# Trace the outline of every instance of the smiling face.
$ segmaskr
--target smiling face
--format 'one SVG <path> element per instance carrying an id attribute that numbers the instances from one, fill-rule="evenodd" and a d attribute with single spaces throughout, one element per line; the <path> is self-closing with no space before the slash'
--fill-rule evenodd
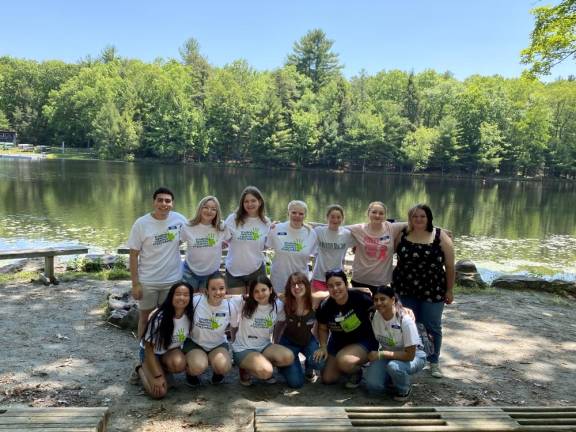
<path id="1" fill-rule="evenodd" d="M 302 227 L 306 216 L 306 210 L 302 207 L 297 205 L 293 205 L 289 210 L 289 220 L 291 227 L 298 228 Z"/>
<path id="2" fill-rule="evenodd" d="M 217 215 L 218 211 L 218 206 L 213 200 L 209 200 L 205 202 L 200 211 L 201 218 L 200 222 L 205 225 L 212 224 Z"/>
<path id="3" fill-rule="evenodd" d="M 385 208 L 381 205 L 376 203 L 374 203 L 369 207 L 368 212 L 368 216 L 370 223 L 375 224 L 380 224 L 384 222 L 386 218 L 386 212 Z"/>
<path id="4" fill-rule="evenodd" d="M 265 284 L 261 283 L 257 283 L 253 290 L 253 297 L 256 302 L 260 305 L 264 305 L 269 304 L 270 295 L 272 290 Z"/>
<path id="5" fill-rule="evenodd" d="M 383 315 L 388 316 L 393 314 L 395 305 L 395 298 L 388 296 L 384 294 L 376 293 L 373 298 L 374 305 L 377 311 Z"/>
<path id="6" fill-rule="evenodd" d="M 291 293 L 296 299 L 305 297 L 307 293 L 306 284 L 298 278 L 292 276 L 290 285 L 290 289 Z"/>
<path id="7" fill-rule="evenodd" d="M 220 305 L 226 294 L 226 288 L 224 279 L 219 278 L 215 278 L 210 280 L 208 284 L 206 292 L 209 303 L 213 305 Z"/>
<path id="8" fill-rule="evenodd" d="M 428 223 L 428 218 L 425 211 L 422 209 L 417 208 L 411 213 L 410 218 L 410 225 L 413 230 L 426 230 Z"/>
<path id="9" fill-rule="evenodd" d="M 153 217 L 157 219 L 166 219 L 173 208 L 173 200 L 170 194 L 160 193 L 156 195 L 156 196 L 153 202 L 153 209 L 154 207 Z"/>
<path id="10" fill-rule="evenodd" d="M 258 199 L 257 197 L 249 193 L 247 193 L 244 198 L 243 203 L 243 207 L 245 211 L 249 217 L 258 217 L 258 212 L 260 208 L 262 203 Z"/>
<path id="11" fill-rule="evenodd" d="M 344 218 L 342 213 L 338 210 L 333 210 L 328 214 L 327 219 L 329 229 L 337 231 L 338 229 L 342 223 Z"/>
<path id="12" fill-rule="evenodd" d="M 189 288 L 184 285 L 180 285 L 175 289 L 174 294 L 172 300 L 172 306 L 174 307 L 176 315 L 181 315 L 189 304 L 190 300 L 190 293 Z"/>
<path id="13" fill-rule="evenodd" d="M 346 284 L 344 280 L 337 276 L 331 276 L 326 282 L 331 299 L 332 298 L 339 304 L 345 304 L 348 298 L 348 289 Z"/>

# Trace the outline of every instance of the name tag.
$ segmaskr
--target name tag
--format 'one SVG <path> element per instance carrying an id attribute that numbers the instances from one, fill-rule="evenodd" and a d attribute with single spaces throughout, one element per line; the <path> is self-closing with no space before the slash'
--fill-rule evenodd
<path id="1" fill-rule="evenodd" d="M 391 327 L 393 329 L 401 329 L 401 326 L 398 324 L 392 324 Z"/>
<path id="2" fill-rule="evenodd" d="M 218 317 L 225 317 L 226 315 L 226 313 L 216 313 L 215 316 Z"/>
<path id="3" fill-rule="evenodd" d="M 335 322 L 339 323 L 343 321 L 344 319 L 344 317 L 342 316 L 339 316 L 335 317 Z"/>
<path id="4" fill-rule="evenodd" d="M 278 232 L 277 235 L 280 236 L 286 236 L 287 234 L 287 232 Z"/>

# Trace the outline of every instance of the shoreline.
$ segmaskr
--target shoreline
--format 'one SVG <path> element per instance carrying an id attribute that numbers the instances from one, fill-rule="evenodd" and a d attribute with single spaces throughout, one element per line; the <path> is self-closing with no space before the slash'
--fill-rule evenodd
<path id="1" fill-rule="evenodd" d="M 67 160 L 102 161 L 120 163 L 158 163 L 164 165 L 176 164 L 181 165 L 188 165 L 194 167 L 245 168 L 277 171 L 306 172 L 327 172 L 339 174 L 374 174 L 413 177 L 467 180 L 479 180 L 484 184 L 492 182 L 511 182 L 515 181 L 537 183 L 545 183 L 550 182 L 572 184 L 576 183 L 576 178 L 555 177 L 549 176 L 513 176 L 481 175 L 468 173 L 448 172 L 421 172 L 387 171 L 376 168 L 370 168 L 365 170 L 355 169 L 343 169 L 319 166 L 313 167 L 280 166 L 276 167 L 264 166 L 248 162 L 238 161 L 227 162 L 201 161 L 171 161 L 159 158 L 139 158 L 132 160 L 110 159 L 102 159 L 95 157 L 87 152 L 67 153 L 48 153 L 31 155 L 26 153 L 19 153 L 0 151 L 0 159 L 13 159 L 23 160 L 27 159 L 38 160 Z"/>

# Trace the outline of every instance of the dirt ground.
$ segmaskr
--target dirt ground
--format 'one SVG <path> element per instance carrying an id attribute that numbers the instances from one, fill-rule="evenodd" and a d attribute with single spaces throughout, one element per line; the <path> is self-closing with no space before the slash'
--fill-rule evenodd
<path id="1" fill-rule="evenodd" d="M 104 282 L 88 280 L 64 283 L 49 287 L 28 283 L 0 284 L 0 408 L 23 406 L 109 406 L 110 414 L 109 431 L 178 431 L 201 430 L 235 431 L 252 430 L 253 408 L 280 406 L 328 406 L 401 405 L 387 397 L 373 398 L 361 390 L 346 390 L 340 385 L 307 384 L 299 391 L 290 390 L 280 383 L 273 385 L 260 383 L 248 388 L 239 386 L 236 367 L 221 386 L 204 385 L 193 390 L 184 385 L 180 376 L 164 401 L 154 401 L 146 396 L 139 385 L 129 384 L 128 379 L 137 358 L 137 344 L 132 334 L 105 323 L 102 318 L 107 293 L 114 287 L 129 282 Z M 444 346 L 442 356 L 445 378 L 441 380 L 432 378 L 426 369 L 416 377 L 410 404 L 418 406 L 451 405 L 576 405 L 576 327 L 573 301 L 531 293 L 489 291 L 481 294 L 460 294 L 453 305 L 446 308 Z"/>

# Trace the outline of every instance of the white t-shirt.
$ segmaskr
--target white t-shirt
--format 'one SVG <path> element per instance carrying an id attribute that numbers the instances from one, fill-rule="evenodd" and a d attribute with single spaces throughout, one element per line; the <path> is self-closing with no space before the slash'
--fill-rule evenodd
<path id="1" fill-rule="evenodd" d="M 374 334 L 380 345 L 380 349 L 391 351 L 401 351 L 410 346 L 421 346 L 421 340 L 414 320 L 409 316 L 405 314 L 400 318 L 396 313 L 391 320 L 385 320 L 379 312 L 375 312 L 372 321 L 372 326 Z"/>
<path id="2" fill-rule="evenodd" d="M 291 228 L 288 221 L 276 225 L 270 232 L 265 244 L 274 250 L 275 254 L 271 267 L 271 280 L 274 288 L 277 293 L 281 293 L 285 291 L 285 286 L 289 276 L 297 270 L 309 276 L 308 264 L 311 256 L 316 252 L 316 234 L 314 230 L 306 227 L 302 227 L 298 229 Z"/>
<path id="3" fill-rule="evenodd" d="M 217 271 L 220 267 L 222 252 L 222 243 L 229 240 L 231 236 L 229 229 L 224 225 L 222 231 L 216 229 L 211 225 L 198 224 L 193 226 L 186 224 L 182 227 L 181 236 L 181 240 L 187 243 L 186 262 L 193 273 L 199 276 L 207 276 Z"/>
<path id="4" fill-rule="evenodd" d="M 354 239 L 356 248 L 353 263 L 352 279 L 357 282 L 364 283 L 374 286 L 391 284 L 392 280 L 394 245 L 394 236 L 395 232 L 391 223 L 386 221 L 384 224 L 384 232 L 377 237 L 373 236 L 368 233 L 366 224 L 360 224 L 348 226 Z"/>
<path id="5" fill-rule="evenodd" d="M 213 306 L 208 303 L 208 299 L 205 295 L 201 295 L 200 299 L 194 298 L 194 324 L 191 335 L 191 340 L 207 351 L 211 350 L 222 344 L 227 342 L 225 331 L 229 324 L 233 327 L 238 326 L 238 304 L 228 299 L 224 299 L 219 306 Z"/>
<path id="6" fill-rule="evenodd" d="M 344 227 L 339 227 L 338 231 L 330 230 L 328 226 L 318 226 L 313 229 L 317 235 L 317 254 L 312 278 L 321 281 L 325 281 L 325 273 L 329 270 L 342 269 L 347 250 L 353 245 L 353 239 L 350 231 Z"/>
<path id="7" fill-rule="evenodd" d="M 275 306 L 270 304 L 264 305 L 258 305 L 251 318 L 242 317 L 242 310 L 244 303 L 241 296 L 234 297 L 234 301 L 238 304 L 238 312 L 240 319 L 238 329 L 235 340 L 232 345 L 233 352 L 240 352 L 248 349 L 263 350 L 271 343 L 274 327 L 277 322 L 285 321 L 284 305 L 280 300 L 276 300 Z"/>
<path id="8" fill-rule="evenodd" d="M 174 330 L 172 336 L 172 341 L 168 348 L 158 347 L 155 344 L 154 338 L 152 338 L 149 325 L 143 341 L 152 343 L 154 346 L 154 350 L 155 354 L 161 355 L 174 348 L 181 348 L 184 342 L 189 335 L 190 329 L 190 321 L 187 315 L 183 315 L 182 317 L 173 319 L 174 325 Z M 156 318 L 155 331 L 158 331 L 158 327 L 160 323 L 160 319 L 161 313 Z"/>
<path id="9" fill-rule="evenodd" d="M 170 212 L 165 220 L 154 219 L 151 214 L 147 214 L 137 219 L 132 228 L 126 245 L 131 249 L 139 251 L 138 262 L 138 271 L 139 281 L 144 284 L 156 285 L 163 284 L 171 284 L 182 279 L 182 270 L 179 246 L 181 229 L 186 222 L 185 217 L 178 212 Z"/>
<path id="10" fill-rule="evenodd" d="M 268 235 L 270 225 L 269 221 L 265 223 L 258 217 L 246 217 L 243 225 L 237 225 L 235 219 L 235 213 L 231 213 L 227 218 L 225 223 L 230 230 L 232 236 L 229 245 L 228 253 L 225 260 L 226 268 L 231 275 L 236 277 L 248 275 L 259 269 L 264 261 L 263 251 L 265 247 L 266 236 Z"/>

